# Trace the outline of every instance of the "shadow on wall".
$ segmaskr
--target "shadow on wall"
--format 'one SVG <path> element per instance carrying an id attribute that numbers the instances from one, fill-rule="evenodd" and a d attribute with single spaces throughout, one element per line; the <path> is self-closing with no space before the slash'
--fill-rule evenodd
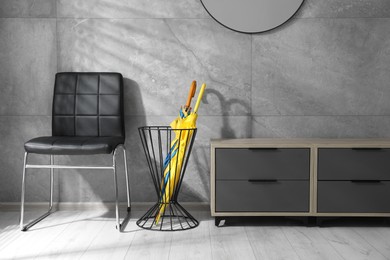
<path id="1" fill-rule="evenodd" d="M 125 112 L 125 116 L 134 115 L 141 117 L 141 115 L 143 119 L 140 123 L 140 125 L 144 125 L 146 121 L 145 116 L 145 109 L 143 103 L 140 87 L 137 82 L 129 78 L 124 77 L 124 94 Z"/>
<path id="2" fill-rule="evenodd" d="M 239 99 L 234 98 L 227 100 L 225 98 L 220 92 L 214 89 L 208 89 L 205 93 L 203 100 L 208 105 L 208 98 L 213 95 L 216 96 L 219 101 L 219 103 L 223 112 L 222 120 L 222 124 L 218 138 L 238 138 L 237 134 L 237 130 L 232 127 L 228 117 L 229 111 L 233 111 L 233 106 L 237 105 L 241 106 L 244 110 L 246 115 L 250 115 L 251 110 L 249 106 L 243 101 Z M 239 137 L 252 137 L 252 130 L 251 119 L 247 116 L 245 123 L 246 124 L 244 128 L 245 132 Z"/>
<path id="3" fill-rule="evenodd" d="M 209 88 L 205 92 L 202 102 L 206 104 L 210 104 L 209 101 L 213 96 L 217 98 L 218 102 L 221 107 L 221 111 L 223 111 L 222 122 L 220 129 L 210 126 L 212 131 L 216 131 L 212 135 L 218 138 L 248 138 L 252 137 L 252 128 L 251 117 L 247 116 L 243 116 L 238 122 L 238 124 L 244 123 L 246 125 L 240 127 L 232 126 L 231 120 L 235 120 L 234 116 L 226 116 L 232 111 L 234 106 L 239 106 L 244 110 L 243 114 L 250 115 L 250 107 L 243 101 L 235 98 L 227 100 L 219 91 Z M 196 177 L 200 179 L 196 183 L 198 187 L 194 188 L 193 185 L 185 180 L 183 183 L 183 190 L 185 193 L 181 194 L 184 201 L 191 201 L 208 202 L 209 198 L 204 196 L 204 194 L 209 194 L 209 178 L 210 180 L 209 172 L 210 158 L 209 136 L 203 140 L 200 140 L 200 144 L 195 141 L 190 160 L 192 161 L 193 169 L 190 168 L 186 171 L 193 171 L 199 175 Z M 246 129 L 242 132 L 238 133 L 236 129 Z"/>

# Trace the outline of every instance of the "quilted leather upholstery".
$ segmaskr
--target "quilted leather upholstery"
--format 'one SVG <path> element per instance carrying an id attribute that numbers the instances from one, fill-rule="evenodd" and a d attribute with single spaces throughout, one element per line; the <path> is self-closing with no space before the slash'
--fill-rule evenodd
<path id="1" fill-rule="evenodd" d="M 70 72 L 56 73 L 52 113 L 52 136 L 35 138 L 29 141 L 25 145 L 25 150 L 30 153 L 53 154 L 88 154 L 111 153 L 118 144 L 123 144 L 125 140 L 124 118 L 123 105 L 123 78 L 121 74 L 117 73 L 92 73 Z"/>
<path id="2" fill-rule="evenodd" d="M 33 153 L 45 154 L 62 155 L 68 155 L 109 154 L 115 149 L 117 145 L 125 143 L 122 137 L 73 137 L 65 136 L 67 137 L 55 136 L 45 136 L 43 137 L 39 137 L 32 139 L 25 144 L 26 151 Z"/>

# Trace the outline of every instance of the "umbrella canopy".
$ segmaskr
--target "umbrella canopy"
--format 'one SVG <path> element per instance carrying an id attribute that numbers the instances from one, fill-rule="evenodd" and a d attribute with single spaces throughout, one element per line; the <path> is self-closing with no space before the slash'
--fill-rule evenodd
<path id="1" fill-rule="evenodd" d="M 184 158 L 192 136 L 193 130 L 196 129 L 196 123 L 198 116 L 197 112 L 206 86 L 207 85 L 203 83 L 194 109 L 192 114 L 190 106 L 191 100 L 195 92 L 193 81 L 185 108 L 180 110 L 180 114 L 170 125 L 175 133 L 175 138 L 172 142 L 170 151 L 164 162 L 164 176 L 161 187 L 161 206 L 154 222 L 158 224 L 160 217 L 163 216 L 167 204 L 175 193 L 175 189 L 180 179 L 180 175 L 183 164 L 183 158 Z M 195 89 L 196 87 L 196 81 L 195 83 Z"/>

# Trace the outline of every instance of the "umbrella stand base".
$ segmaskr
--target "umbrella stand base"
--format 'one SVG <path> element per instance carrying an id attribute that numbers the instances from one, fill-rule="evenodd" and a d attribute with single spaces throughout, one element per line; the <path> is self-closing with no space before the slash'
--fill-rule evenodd
<path id="1" fill-rule="evenodd" d="M 191 229 L 197 227 L 200 223 L 186 210 L 177 201 L 172 201 L 168 203 L 157 203 L 146 212 L 136 223 L 140 227 L 144 229 L 160 231 L 178 231 Z M 165 207 L 164 213 L 162 214 L 160 218 L 157 223 L 157 217 L 160 211 L 160 209 Z"/>

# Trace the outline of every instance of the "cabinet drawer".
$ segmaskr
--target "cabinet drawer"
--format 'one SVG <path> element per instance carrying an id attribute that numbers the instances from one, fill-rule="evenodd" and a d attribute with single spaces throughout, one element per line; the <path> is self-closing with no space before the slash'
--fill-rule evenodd
<path id="1" fill-rule="evenodd" d="M 318 151 L 318 180 L 390 180 L 390 149 L 360 149 L 338 148 L 320 148 Z"/>
<path id="2" fill-rule="evenodd" d="M 309 212 L 309 181 L 287 181 L 265 182 L 258 182 L 222 180 L 216 182 L 216 211 L 223 212 Z"/>
<path id="3" fill-rule="evenodd" d="M 333 181 L 318 181 L 318 207 L 317 211 L 323 213 L 328 212 L 333 213 L 386 213 L 390 212 L 390 181 L 370 182 Z"/>
<path id="4" fill-rule="evenodd" d="M 216 179 L 237 180 L 257 179 L 259 178 L 263 179 L 308 180 L 310 171 L 310 148 L 262 148 L 246 149 L 236 148 L 218 148 L 215 150 L 216 170 Z"/>

